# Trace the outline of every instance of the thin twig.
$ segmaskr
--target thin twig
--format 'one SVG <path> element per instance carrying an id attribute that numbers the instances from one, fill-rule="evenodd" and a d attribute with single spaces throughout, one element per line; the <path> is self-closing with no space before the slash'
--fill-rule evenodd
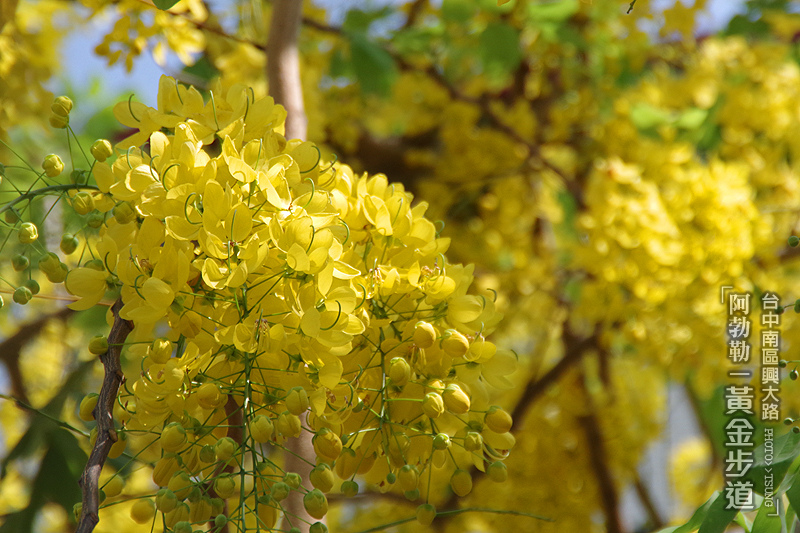
<path id="1" fill-rule="evenodd" d="M 619 514 L 619 497 L 608 464 L 608 455 L 606 451 L 604 438 L 590 392 L 586 389 L 585 378 L 582 374 L 579 383 L 583 391 L 588 413 L 578 418 L 580 424 L 584 431 L 586 439 L 586 446 L 589 456 L 590 464 L 597 480 L 601 503 L 606 520 L 606 532 L 611 533 L 622 533 L 623 529 Z"/>
<path id="2" fill-rule="evenodd" d="M 634 488 L 649 517 L 650 521 L 649 525 L 651 529 L 659 529 L 663 527 L 665 523 L 655 506 L 653 499 L 648 489 L 644 484 L 639 476 L 637 475 L 634 480 Z"/>
<path id="3" fill-rule="evenodd" d="M 123 344 L 132 329 L 132 324 L 118 315 L 123 305 L 122 300 L 118 299 L 111 308 L 114 320 L 108 339 L 109 350 L 99 357 L 104 367 L 104 376 L 97 404 L 94 413 L 97 424 L 97 437 L 80 481 L 82 492 L 82 511 L 76 533 L 91 533 L 99 521 L 99 496 L 98 491 L 100 474 L 111 447 L 118 438 L 113 422 L 113 410 L 119 389 L 124 377 L 121 370 L 120 356 Z"/>
<path id="4" fill-rule="evenodd" d="M 26 404 L 30 404 L 26 389 L 19 365 L 19 360 L 22 348 L 41 331 L 45 324 L 51 320 L 64 319 L 74 311 L 66 307 L 54 312 L 43 316 L 22 326 L 12 335 L 0 343 L 0 359 L 6 367 L 11 385 L 12 396 Z"/>

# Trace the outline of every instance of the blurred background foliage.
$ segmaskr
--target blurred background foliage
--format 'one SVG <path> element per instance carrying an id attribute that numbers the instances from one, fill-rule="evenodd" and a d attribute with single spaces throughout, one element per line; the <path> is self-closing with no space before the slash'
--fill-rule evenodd
<path id="1" fill-rule="evenodd" d="M 776 292 L 789 307 L 799 298 L 800 255 L 785 242 L 797 229 L 800 199 L 800 73 L 798 1 L 750 0 L 720 28 L 709 30 L 707 1 L 661 5 L 645 0 L 514 0 L 501 6 L 490 0 L 306 3 L 300 43 L 304 93 L 311 142 L 359 170 L 385 174 L 430 204 L 429 215 L 444 222 L 443 236 L 451 237 L 450 261 L 475 264 L 478 286 L 493 291 L 505 318 L 492 340 L 515 351 L 521 364 L 500 403 L 514 415 L 517 444 L 508 460 L 509 482 L 499 486 L 481 478 L 466 501 L 456 502 L 442 483 L 437 509 L 476 506 L 530 511 L 551 517 L 554 523 L 498 514 L 470 513 L 436 519 L 430 531 L 648 531 L 684 521 L 722 485 L 724 449 L 722 388 L 729 383 L 725 343 L 726 309 L 720 302 L 721 285 L 753 293 L 754 309 L 765 291 Z M 73 32 L 84 32 L 96 55 L 130 70 L 147 55 L 181 81 L 207 89 L 216 78 L 225 87 L 244 82 L 260 97 L 268 93 L 264 66 L 270 2 L 182 0 L 161 10 L 146 0 L 2 1 L 0 12 L 0 135 L 37 161 L 61 141 L 45 128 L 50 89 L 67 79 L 59 51 Z M 72 530 L 71 505 L 80 499 L 76 479 L 87 456 L 89 425 L 77 418 L 77 403 L 86 391 L 98 388 L 101 371 L 83 346 L 105 323 L 101 313 L 78 316 L 60 308 L 64 294 L 46 291 L 27 307 L 7 306 L 0 315 L 0 352 L 8 401 L 0 401 L 2 431 L 1 532 Z M 416 504 L 375 490 L 333 507 L 331 530 L 352 533 L 412 515 Z M 106 106 L 118 99 L 101 72 L 97 83 L 66 88 L 77 105 L 95 106 L 79 133 L 87 140 L 126 137 Z M 125 500 L 148 488 L 149 478 L 133 473 L 120 504 L 106 507 L 98 531 L 145 531 L 129 518 Z M 789 377 L 790 361 L 782 388 L 782 418 L 800 416 L 800 398 Z M 800 343 L 793 311 L 783 315 L 782 336 L 786 360 Z M 58 240 L 61 218 L 53 217 L 46 238 Z M 686 407 L 676 411 L 670 398 L 687 398 Z M 392 531 L 422 531 L 414 522 Z M 0 160 L 8 164 L 12 154 L 0 149 Z M 4 260 L 3 275 L 14 277 Z"/>

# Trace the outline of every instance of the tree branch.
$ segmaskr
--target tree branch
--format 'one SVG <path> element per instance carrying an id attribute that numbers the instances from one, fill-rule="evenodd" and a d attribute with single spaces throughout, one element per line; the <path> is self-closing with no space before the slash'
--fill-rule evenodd
<path id="1" fill-rule="evenodd" d="M 13 396 L 25 404 L 30 404 L 26 389 L 19 366 L 19 360 L 22 348 L 41 331 L 45 324 L 51 320 L 64 319 L 74 311 L 65 307 L 57 311 L 43 316 L 34 321 L 22 326 L 12 335 L 0 343 L 0 359 L 7 368 Z"/>
<path id="2" fill-rule="evenodd" d="M 99 357 L 104 367 L 104 376 L 97 404 L 94 413 L 97 424 L 97 438 L 91 452 L 86 466 L 80 480 L 82 491 L 82 511 L 76 533 L 91 533 L 99 521 L 99 496 L 98 491 L 100 474 L 111 447 L 118 438 L 113 422 L 113 410 L 119 388 L 124 378 L 121 370 L 120 357 L 123 344 L 132 329 L 132 323 L 119 317 L 119 312 L 123 305 L 122 300 L 118 299 L 111 308 L 115 320 L 108 337 L 109 350 Z"/>
<path id="3" fill-rule="evenodd" d="M 267 73 L 270 93 L 277 103 L 283 106 L 287 112 L 285 135 L 287 139 L 306 139 L 306 122 L 299 68 L 299 55 L 297 43 L 302 12 L 302 0 L 276 0 L 273 9 L 267 46 Z"/>

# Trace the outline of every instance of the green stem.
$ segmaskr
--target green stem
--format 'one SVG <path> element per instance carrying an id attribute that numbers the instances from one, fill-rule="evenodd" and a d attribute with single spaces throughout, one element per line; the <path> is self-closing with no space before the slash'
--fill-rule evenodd
<path id="1" fill-rule="evenodd" d="M 16 204 L 22 201 L 31 199 L 41 195 L 53 192 L 63 192 L 71 190 L 99 190 L 98 187 L 90 185 L 65 184 L 63 185 L 54 185 L 43 187 L 39 189 L 33 190 L 21 195 L 3 206 L 0 210 L 0 214 L 1 214 L 10 209 Z"/>

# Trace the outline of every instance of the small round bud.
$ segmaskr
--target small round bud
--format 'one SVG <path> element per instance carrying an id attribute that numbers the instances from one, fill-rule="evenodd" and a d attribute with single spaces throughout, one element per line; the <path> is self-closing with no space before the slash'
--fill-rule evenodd
<path id="1" fill-rule="evenodd" d="M 508 474 L 506 465 L 500 461 L 496 461 L 489 465 L 487 470 L 487 474 L 492 481 L 500 483 L 506 481 Z"/>
<path id="2" fill-rule="evenodd" d="M 800 427 L 796 426 L 792 427 L 792 432 L 796 434 L 799 433 L 800 433 Z"/>
<path id="3" fill-rule="evenodd" d="M 396 474 L 392 472 L 389 472 L 386 477 L 386 482 L 389 484 L 393 484 L 396 482 L 397 478 Z"/>
<path id="4" fill-rule="evenodd" d="M 312 470 L 309 475 L 309 479 L 314 487 L 324 492 L 328 492 L 333 489 L 334 481 L 334 476 L 330 466 L 325 463 L 321 463 Z"/>
<path id="5" fill-rule="evenodd" d="M 326 525 L 324 523 L 320 522 L 316 522 L 310 526 L 309 529 L 309 533 L 328 533 L 328 529 Z"/>
<path id="6" fill-rule="evenodd" d="M 235 480 L 231 476 L 225 475 L 217 478 L 214 482 L 214 489 L 218 496 L 223 499 L 228 499 L 236 493 L 237 488 Z"/>
<path id="7" fill-rule="evenodd" d="M 74 195 L 71 201 L 72 206 L 75 212 L 80 215 L 87 215 L 95 209 L 94 200 L 92 196 L 88 192 L 81 191 Z"/>
<path id="8" fill-rule="evenodd" d="M 797 380 L 798 378 L 798 371 L 795 369 L 794 369 L 790 372 L 789 376 L 791 380 Z"/>
<path id="9" fill-rule="evenodd" d="M 12 209 L 11 209 L 4 211 L 4 219 L 7 223 L 12 224 L 16 223 L 19 219 L 19 215 Z"/>
<path id="10" fill-rule="evenodd" d="M 307 410 L 308 410 L 310 404 L 308 398 L 306 391 L 301 387 L 294 387 L 289 391 L 285 400 L 287 410 L 292 414 L 298 416 Z"/>
<path id="11" fill-rule="evenodd" d="M 198 456 L 201 462 L 206 463 L 212 463 L 216 461 L 215 447 L 211 445 L 204 445 L 201 449 Z"/>
<path id="12" fill-rule="evenodd" d="M 64 233 L 61 238 L 59 247 L 63 253 L 68 255 L 74 253 L 77 249 L 80 244 L 80 241 L 77 237 L 70 233 Z"/>
<path id="13" fill-rule="evenodd" d="M 305 494 L 303 501 L 304 507 L 310 516 L 319 520 L 324 517 L 328 510 L 328 501 L 324 494 L 318 489 L 314 489 Z"/>
<path id="14" fill-rule="evenodd" d="M 342 452 L 342 443 L 338 435 L 334 432 L 327 428 L 322 428 L 317 433 L 312 440 L 313 445 L 315 452 L 319 457 L 329 460 L 336 460 Z"/>
<path id="15" fill-rule="evenodd" d="M 794 422 L 795 421 L 791 418 L 788 417 L 784 419 L 783 423 L 788 426 L 793 424 Z"/>
<path id="16" fill-rule="evenodd" d="M 179 422 L 172 422 L 165 427 L 162 431 L 159 441 L 163 450 L 169 452 L 177 452 L 183 448 L 187 441 L 187 438 L 185 429 Z"/>
<path id="17" fill-rule="evenodd" d="M 444 450 L 449 448 L 451 444 L 450 438 L 447 434 L 443 433 L 439 433 L 434 436 L 433 441 L 433 448 L 437 450 Z"/>
<path id="18" fill-rule="evenodd" d="M 302 480 L 299 474 L 292 472 L 288 472 L 284 477 L 284 482 L 288 485 L 293 489 L 297 489 L 300 487 Z"/>
<path id="19" fill-rule="evenodd" d="M 442 396 L 436 392 L 430 392 L 424 396 L 422 404 L 422 409 L 425 415 L 433 419 L 437 418 L 445 412 L 444 402 Z"/>
<path id="20" fill-rule="evenodd" d="M 436 516 L 436 510 L 434 506 L 430 504 L 423 504 L 417 507 L 416 516 L 417 520 L 421 525 L 428 526 L 432 523 Z"/>
<path id="21" fill-rule="evenodd" d="M 113 149 L 111 144 L 108 140 L 104 139 L 98 139 L 91 145 L 90 151 L 93 157 L 98 161 L 102 162 L 104 161 L 113 154 Z"/>
<path id="22" fill-rule="evenodd" d="M 130 514 L 132 519 L 139 524 L 145 524 L 149 522 L 154 518 L 156 510 L 155 505 L 151 499 L 147 498 L 143 498 L 136 501 L 131 508 Z"/>
<path id="23" fill-rule="evenodd" d="M 132 222 L 136 219 L 136 213 L 130 203 L 123 201 L 116 205 L 112 208 L 112 213 L 117 222 L 121 224 L 126 224 Z"/>
<path id="24" fill-rule="evenodd" d="M 128 439 L 126 433 L 122 432 L 118 432 L 117 435 L 118 437 L 109 450 L 108 458 L 114 459 L 120 457 L 124 452 L 126 448 Z"/>
<path id="25" fill-rule="evenodd" d="M 70 174 L 70 179 L 71 183 L 79 185 L 85 185 L 88 181 L 88 176 L 86 170 L 79 170 L 75 169 Z"/>
<path id="26" fill-rule="evenodd" d="M 166 487 L 173 491 L 179 500 L 183 500 L 187 497 L 194 487 L 194 483 L 187 472 L 182 470 L 178 470 L 171 476 Z"/>
<path id="27" fill-rule="evenodd" d="M 442 342 L 442 348 L 444 352 L 452 357 L 462 357 L 469 351 L 469 342 L 463 334 L 454 329 L 447 329 L 445 332 Z"/>
<path id="28" fill-rule="evenodd" d="M 797 247 L 800 243 L 800 237 L 793 235 L 788 238 L 788 244 L 792 247 Z"/>
<path id="29" fill-rule="evenodd" d="M 451 477 L 450 484 L 453 491 L 457 496 L 463 497 L 471 492 L 473 483 L 471 476 L 467 470 L 457 469 Z"/>
<path id="30" fill-rule="evenodd" d="M 797 299 L 794 305 L 794 310 L 796 313 L 800 313 L 800 299 Z"/>
<path id="31" fill-rule="evenodd" d="M 112 498 L 120 494 L 124 486 L 124 479 L 119 475 L 115 475 L 106 482 L 103 488 L 106 493 L 107 497 Z"/>
<path id="32" fill-rule="evenodd" d="M 492 406 L 487 412 L 484 419 L 486 426 L 492 431 L 496 433 L 505 433 L 511 430 L 513 422 L 511 416 L 501 408 L 497 406 Z"/>
<path id="33" fill-rule="evenodd" d="M 226 516 L 225 515 L 220 513 L 215 516 L 214 520 L 214 524 L 215 528 L 220 529 L 221 529 L 226 525 L 228 520 Z"/>
<path id="34" fill-rule="evenodd" d="M 157 364 L 164 364 L 171 358 L 172 352 L 172 344 L 167 338 L 161 337 L 153 341 L 150 347 L 149 357 Z"/>
<path id="35" fill-rule="evenodd" d="M 483 450 L 483 441 L 482 436 L 478 433 L 474 431 L 469 431 L 466 435 L 464 441 L 464 448 L 468 451 L 475 452 Z"/>
<path id="36" fill-rule="evenodd" d="M 183 520 L 176 523 L 173 528 L 172 533 L 193 533 L 192 524 L 187 520 Z"/>
<path id="37" fill-rule="evenodd" d="M 157 509 L 163 513 L 167 513 L 175 509 L 178 503 L 177 497 L 174 492 L 167 488 L 162 488 L 156 493 L 155 502 Z"/>
<path id="38" fill-rule="evenodd" d="M 388 371 L 388 375 L 394 385 L 401 387 L 405 385 L 409 380 L 411 373 L 410 365 L 406 359 L 402 357 L 395 357 L 391 359 Z"/>
<path id="39" fill-rule="evenodd" d="M 358 494 L 359 488 L 358 483 L 353 480 L 349 480 L 343 482 L 341 486 L 341 491 L 344 496 L 349 498 L 354 496 Z"/>
<path id="40" fill-rule="evenodd" d="M 24 244 L 28 244 L 33 242 L 37 240 L 39 235 L 37 226 L 33 223 L 29 222 L 26 222 L 21 225 L 18 235 L 18 239 L 20 243 Z"/>
<path id="41" fill-rule="evenodd" d="M 104 354 L 108 351 L 109 347 L 108 341 L 107 337 L 100 335 L 101 336 L 96 336 L 91 339 L 88 345 L 89 352 L 95 355 L 100 355 Z"/>
<path id="42" fill-rule="evenodd" d="M 54 154 L 49 154 L 51 155 L 46 156 L 42 164 L 42 168 L 44 169 L 45 173 L 48 177 L 55 177 L 59 175 L 63 172 L 64 168 L 64 164 L 60 157 Z"/>
<path id="43" fill-rule="evenodd" d="M 69 97 L 65 96 L 58 96 L 51 105 L 51 109 L 54 114 L 65 117 L 69 115 L 70 112 L 73 107 L 73 103 Z"/>
<path id="44" fill-rule="evenodd" d="M 290 494 L 291 488 L 287 483 L 283 482 L 276 482 L 272 487 L 270 492 L 272 499 L 279 502 L 285 499 Z"/>
<path id="45" fill-rule="evenodd" d="M 470 400 L 466 393 L 456 384 L 449 384 L 446 388 L 443 394 L 443 399 L 445 407 L 451 412 L 455 414 L 464 414 L 468 412 L 470 408 Z"/>
<path id="46" fill-rule="evenodd" d="M 404 492 L 404 496 L 407 500 L 411 501 L 415 501 L 419 499 L 420 495 L 420 493 L 419 489 L 415 489 L 413 490 Z"/>
<path id="47" fill-rule="evenodd" d="M 32 292 L 28 288 L 24 286 L 20 286 L 14 291 L 13 296 L 13 301 L 19 304 L 24 305 L 28 303 L 32 298 Z"/>
<path id="48" fill-rule="evenodd" d="M 228 461 L 233 455 L 236 451 L 238 447 L 233 439 L 229 437 L 223 437 L 216 442 L 215 449 L 216 456 L 219 461 Z"/>
<path id="49" fill-rule="evenodd" d="M 301 433 L 301 422 L 298 416 L 294 415 L 288 411 L 285 411 L 279 415 L 276 425 L 276 428 L 280 434 L 286 437 L 298 437 Z"/>
<path id="50" fill-rule="evenodd" d="M 88 393 L 82 400 L 80 404 L 79 411 L 79 416 L 82 420 L 87 421 L 93 421 L 95 418 L 93 412 L 97 404 L 99 396 L 97 393 Z"/>
<path id="51" fill-rule="evenodd" d="M 258 415 L 250 422 L 250 434 L 256 442 L 262 443 L 267 442 L 271 439 L 274 431 L 274 426 L 270 418 L 264 415 Z"/>
<path id="52" fill-rule="evenodd" d="M 415 489 L 418 487 L 419 475 L 418 469 L 412 465 L 404 465 L 400 470 L 397 476 L 397 479 L 401 488 L 405 491 L 410 491 Z"/>
<path id="53" fill-rule="evenodd" d="M 437 335 L 434 326 L 427 322 L 421 321 L 416 323 L 413 336 L 414 343 L 420 348 L 425 349 L 433 345 Z"/>
<path id="54" fill-rule="evenodd" d="M 49 124 L 55 129 L 64 129 L 68 126 L 69 122 L 68 116 L 59 115 L 55 113 L 51 113 L 49 117 Z"/>
<path id="55" fill-rule="evenodd" d="M 788 364 L 786 360 L 780 360 L 778 366 L 781 368 L 785 368 L 787 365 Z"/>
<path id="56" fill-rule="evenodd" d="M 89 227 L 96 229 L 101 227 L 105 221 L 105 214 L 95 210 L 89 213 L 86 223 Z"/>
<path id="57" fill-rule="evenodd" d="M 27 279 L 22 285 L 26 287 L 31 291 L 32 295 L 37 295 L 40 291 L 40 286 L 38 282 L 36 280 L 32 279 Z"/>
<path id="58" fill-rule="evenodd" d="M 12 259 L 12 267 L 16 272 L 22 271 L 28 268 L 30 264 L 30 262 L 27 256 L 20 254 L 16 254 Z"/>

